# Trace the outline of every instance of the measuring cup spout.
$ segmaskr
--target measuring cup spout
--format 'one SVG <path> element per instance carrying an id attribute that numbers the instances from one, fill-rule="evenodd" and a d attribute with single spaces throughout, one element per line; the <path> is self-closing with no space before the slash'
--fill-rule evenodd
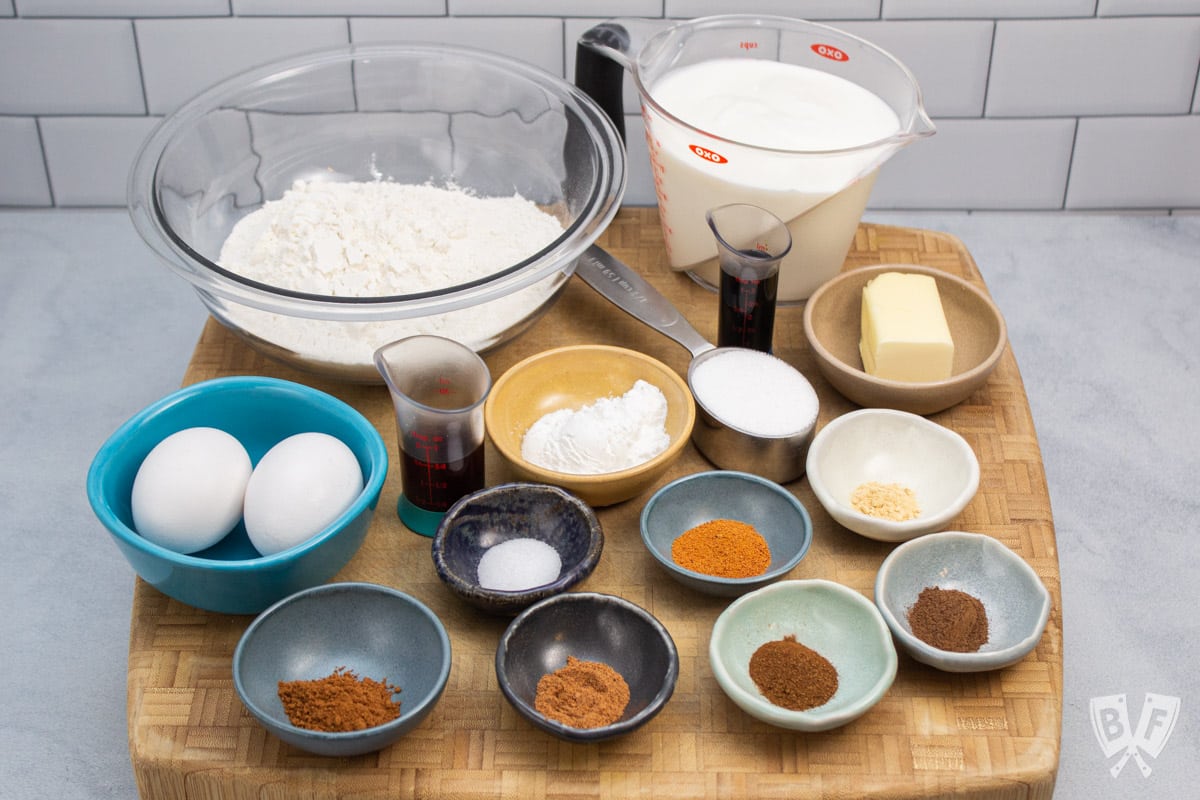
<path id="1" fill-rule="evenodd" d="M 918 88 L 917 90 L 918 95 L 916 107 L 911 121 L 904 137 L 904 144 L 933 135 L 936 131 L 936 127 L 925 108 Z"/>

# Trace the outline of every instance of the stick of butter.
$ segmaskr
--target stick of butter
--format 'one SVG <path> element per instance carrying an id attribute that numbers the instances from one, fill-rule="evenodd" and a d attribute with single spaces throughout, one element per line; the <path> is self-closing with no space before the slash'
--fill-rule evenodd
<path id="1" fill-rule="evenodd" d="M 928 382 L 950 378 L 953 363 L 954 347 L 935 281 L 930 275 L 889 272 L 879 275 L 867 283 L 862 292 L 862 314 L 860 351 L 866 372 L 879 378 L 911 382 Z"/>

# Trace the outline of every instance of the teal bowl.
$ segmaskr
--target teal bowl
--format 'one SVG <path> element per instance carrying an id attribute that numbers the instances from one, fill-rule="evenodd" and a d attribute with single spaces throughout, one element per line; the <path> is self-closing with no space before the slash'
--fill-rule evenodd
<path id="1" fill-rule="evenodd" d="M 644 506 L 640 516 L 641 537 L 648 551 L 674 580 L 696 591 L 717 596 L 735 597 L 758 589 L 782 578 L 795 568 L 808 552 L 813 539 L 812 520 L 803 504 L 783 486 L 757 475 L 738 471 L 712 470 L 681 477 L 659 489 Z M 689 570 L 676 563 L 672 557 L 672 546 L 675 539 L 691 528 L 713 519 L 732 519 L 752 525 L 763 537 L 770 549 L 771 559 L 766 571 L 758 575 L 742 578 L 719 577 Z"/>
<path id="2" fill-rule="evenodd" d="M 240 614 L 257 613 L 292 593 L 329 581 L 361 547 L 376 507 L 388 466 L 387 450 L 381 436 L 369 421 L 349 405 L 325 393 L 297 383 L 266 377 L 227 377 L 194 384 L 173 393 L 148 406 L 119 427 L 98 450 L 87 475 L 87 495 L 93 510 L 135 572 L 146 582 L 168 596 L 196 608 L 223 613 Z M 242 442 L 255 465 L 275 443 L 300 432 L 322 432 L 342 440 L 355 455 L 363 472 L 364 488 L 353 504 L 320 533 L 293 547 L 264 558 L 253 548 L 242 523 L 216 544 L 195 554 L 179 554 L 146 540 L 134 530 L 131 506 L 132 483 L 143 460 L 156 444 L 179 430 L 204 425 L 224 430 Z"/>
<path id="3" fill-rule="evenodd" d="M 236 692 L 250 713 L 272 734 L 292 746 L 316 755 L 345 758 L 382 750 L 419 726 L 435 707 L 446 688 L 452 661 L 451 643 L 444 625 L 434 612 L 413 596 L 385 586 L 364 582 L 337 582 L 305 590 L 274 604 L 247 627 L 233 654 L 232 675 Z M 399 688 L 400 716 L 390 722 L 357 731 L 327 732 L 293 726 L 278 695 L 278 682 L 320 679 L 343 667 L 361 677 L 386 682 Z"/>

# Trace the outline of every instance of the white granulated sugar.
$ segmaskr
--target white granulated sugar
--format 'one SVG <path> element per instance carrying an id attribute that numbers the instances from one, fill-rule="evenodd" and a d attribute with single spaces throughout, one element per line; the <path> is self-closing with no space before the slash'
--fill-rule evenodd
<path id="1" fill-rule="evenodd" d="M 564 408 L 544 415 L 529 428 L 522 441 L 522 458 L 546 469 L 571 474 L 602 474 L 630 468 L 648 461 L 666 450 L 670 443 L 670 437 L 666 430 L 667 402 L 661 390 L 646 381 L 639 380 L 621 396 L 601 398 L 579 409 Z"/>
<path id="2" fill-rule="evenodd" d="M 555 548 L 544 542 L 530 538 L 517 538 L 496 544 L 485 551 L 477 567 L 477 578 L 480 586 L 488 590 L 521 591 L 545 585 L 557 579 L 561 571 L 561 557 Z"/>
<path id="3" fill-rule="evenodd" d="M 379 297 L 435 290 L 483 278 L 524 259 L 562 235 L 562 223 L 522 197 L 479 198 L 459 189 L 381 181 L 361 182 L 298 181 L 279 200 L 268 202 L 235 224 L 218 257 L 222 267 L 250 279 L 283 289 L 337 297 Z M 554 289 L 554 275 L 531 286 L 478 307 L 413 319 L 358 323 L 294 318 L 237 305 L 227 308 L 232 321 L 276 344 L 317 360 L 349 364 L 370 364 L 376 347 L 416 333 L 434 333 L 479 348 L 535 310 Z"/>
<path id="4" fill-rule="evenodd" d="M 711 357 L 699 364 L 691 374 L 691 386 L 697 401 L 715 417 L 731 426 L 752 434 L 763 436 L 784 436 L 804 431 L 815 423 L 819 408 L 819 402 L 815 390 L 800 372 L 777 357 L 754 350 L 731 349 Z"/>

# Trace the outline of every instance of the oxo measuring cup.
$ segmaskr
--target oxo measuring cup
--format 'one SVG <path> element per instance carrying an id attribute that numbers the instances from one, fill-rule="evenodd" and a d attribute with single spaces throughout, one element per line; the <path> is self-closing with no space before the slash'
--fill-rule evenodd
<path id="1" fill-rule="evenodd" d="M 724 353 L 750 350 L 742 347 L 716 347 L 694 328 L 664 296 L 631 268 L 598 246 L 592 245 L 580 256 L 575 273 L 604 297 L 632 316 L 688 349 L 692 356 L 688 372 L 688 385 L 695 397 L 693 377 L 699 365 Z M 716 416 L 705 404 L 702 397 L 696 397 L 697 417 L 692 432 L 692 441 L 706 458 L 720 468 L 749 472 L 780 483 L 790 482 L 804 475 L 807 452 L 814 433 L 816 419 L 805 429 L 788 435 L 767 436 L 740 429 Z"/>
<path id="2" fill-rule="evenodd" d="M 462 496 L 484 488 L 484 403 L 491 387 L 491 375 L 484 361 L 473 350 L 453 340 L 431 335 L 417 335 L 387 344 L 375 351 L 374 360 L 390 391 L 396 417 L 401 470 L 402 492 L 396 509 L 403 523 L 419 535 L 433 536 L 444 513 Z"/>
<path id="3" fill-rule="evenodd" d="M 584 32 L 577 46 L 576 81 L 619 124 L 623 118 L 621 87 L 624 69 L 630 72 L 639 95 L 663 233 L 671 267 L 713 288 L 720 282 L 717 249 L 705 226 L 705 210 L 735 202 L 761 206 L 786 222 L 795 245 L 779 267 L 778 302 L 802 301 L 840 270 L 880 168 L 901 146 L 934 133 L 916 80 L 900 61 L 871 43 L 831 27 L 785 17 L 732 15 L 699 18 L 666 27 L 660 20 L 612 20 Z"/>

